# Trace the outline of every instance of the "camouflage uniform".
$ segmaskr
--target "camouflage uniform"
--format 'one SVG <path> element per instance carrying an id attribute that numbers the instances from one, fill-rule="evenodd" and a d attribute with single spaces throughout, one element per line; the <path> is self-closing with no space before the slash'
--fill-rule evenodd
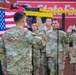
<path id="1" fill-rule="evenodd" d="M 43 75 L 48 75 L 47 72 L 48 68 L 47 63 L 46 52 L 45 48 L 46 49 L 46 47 L 41 49 L 41 61 L 40 59 L 41 63 L 43 72 Z M 44 26 L 39 26 L 38 29 L 38 35 L 42 37 L 42 38 L 45 42 L 44 43 L 46 44 L 46 34 L 47 28 Z"/>
<path id="2" fill-rule="evenodd" d="M 75 32 L 71 35 L 73 35 L 73 48 L 72 49 L 74 50 L 72 50 L 71 63 L 75 64 L 74 65 L 74 69 L 75 75 L 76 75 L 76 32 Z"/>
<path id="3" fill-rule="evenodd" d="M 28 30 L 26 29 L 24 30 L 23 28 L 16 26 L 6 32 L 3 36 L 0 43 L 0 52 L 1 54 L 2 52 L 2 56 L 0 53 L 1 61 L 3 70 L 3 72 L 7 71 L 8 73 L 8 75 L 32 75 L 32 63 L 31 65 L 32 59 L 32 43 L 33 45 L 37 44 L 41 45 L 41 43 L 42 39 L 39 37 L 38 37 L 34 34 Z"/>
<path id="4" fill-rule="evenodd" d="M 47 28 L 47 33 L 46 34 L 53 31 L 53 27 L 51 25 L 50 28 Z"/>
<path id="5" fill-rule="evenodd" d="M 34 46 L 33 44 L 33 74 L 35 75 L 39 75 L 40 62 L 40 45 L 35 44 Z M 36 34 L 38 33 L 36 32 L 35 32 Z"/>
<path id="6" fill-rule="evenodd" d="M 47 40 L 46 51 L 46 55 L 48 58 L 48 66 L 50 70 L 50 75 L 56 75 L 57 67 L 57 32 L 52 31 L 51 33 L 51 31 L 47 33 Z M 65 64 L 62 59 L 63 59 L 63 57 L 67 56 L 67 52 L 66 54 L 67 50 L 66 52 L 65 49 L 63 47 L 67 46 L 63 43 L 65 42 L 64 38 L 66 37 L 66 33 L 62 31 L 59 31 L 59 57 L 58 61 L 59 65 L 59 75 L 63 75 L 64 65 Z M 67 42 L 66 41 L 66 43 L 67 43 Z"/>
<path id="7" fill-rule="evenodd" d="M 46 36 L 50 34 L 49 33 L 53 31 L 52 25 L 50 28 L 48 28 L 47 27 Z"/>

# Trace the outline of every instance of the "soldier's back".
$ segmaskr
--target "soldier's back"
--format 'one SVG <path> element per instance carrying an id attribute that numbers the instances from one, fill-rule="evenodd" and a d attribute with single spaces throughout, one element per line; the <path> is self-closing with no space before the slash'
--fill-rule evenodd
<path id="1" fill-rule="evenodd" d="M 29 72 L 29 70 L 32 70 L 31 59 L 32 50 L 31 49 L 31 45 L 27 43 L 27 40 L 25 38 L 26 35 L 24 29 L 20 27 L 16 27 L 18 26 L 14 27 L 8 31 L 3 35 L 3 39 L 5 48 L 6 60 L 7 66 L 7 70 L 9 74 L 15 74 L 13 75 L 18 74 L 22 75 L 25 74 L 26 75 L 27 72 Z"/>

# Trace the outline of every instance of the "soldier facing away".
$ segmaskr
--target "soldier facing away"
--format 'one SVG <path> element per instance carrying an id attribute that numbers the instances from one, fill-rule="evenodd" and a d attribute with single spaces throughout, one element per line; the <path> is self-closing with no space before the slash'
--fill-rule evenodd
<path id="1" fill-rule="evenodd" d="M 7 75 L 5 74 L 10 75 L 32 75 L 32 63 L 31 65 L 32 61 L 32 43 L 33 45 L 37 44 L 40 45 L 42 44 L 42 40 L 41 37 L 37 37 L 36 34 L 33 33 L 26 29 L 25 30 L 23 29 L 26 19 L 25 14 L 22 12 L 17 12 L 16 14 L 15 12 L 14 19 L 14 20 L 16 24 L 16 26 L 7 31 L 2 37 L 1 39 L 0 46 L 0 51 L 1 55 L 0 53 L 2 67 L 3 73 L 3 74 Z"/>

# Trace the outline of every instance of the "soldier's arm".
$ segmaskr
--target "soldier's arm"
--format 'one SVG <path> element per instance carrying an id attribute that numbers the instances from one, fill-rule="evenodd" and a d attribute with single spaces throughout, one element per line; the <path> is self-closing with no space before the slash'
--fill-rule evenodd
<path id="1" fill-rule="evenodd" d="M 63 41 L 63 47 L 64 57 L 67 57 L 68 56 L 69 48 L 69 44 L 65 44 Z"/>
<path id="2" fill-rule="evenodd" d="M 44 48 L 46 45 L 46 31 L 47 31 L 46 27 L 42 26 L 42 27 L 38 29 L 38 37 L 39 35 L 42 39 L 42 46 L 43 44 L 42 48 Z"/>
<path id="3" fill-rule="evenodd" d="M 74 38 L 71 34 L 67 33 L 64 32 L 63 35 L 63 40 L 65 44 L 68 44 L 73 41 Z"/>
<path id="4" fill-rule="evenodd" d="M 36 34 L 29 31 L 28 31 L 27 35 L 25 37 L 26 41 L 30 44 L 34 44 L 35 45 L 36 44 L 41 45 L 42 43 L 42 38 L 36 35 Z"/>
<path id="5" fill-rule="evenodd" d="M 73 41 L 75 41 L 76 39 L 76 33 L 74 31 L 72 35 L 73 37 Z"/>
<path id="6" fill-rule="evenodd" d="M 5 54 L 4 49 L 3 38 L 0 40 L 0 57 L 2 70 L 4 73 L 6 71 L 5 62 Z"/>
<path id="7" fill-rule="evenodd" d="M 62 41 L 64 53 L 64 57 L 67 57 L 69 49 L 69 44 L 72 40 L 73 42 L 73 36 L 67 33 L 63 32 Z"/>
<path id="8" fill-rule="evenodd" d="M 38 34 L 38 36 L 42 38 L 42 47 L 43 49 L 46 45 L 46 35 L 45 34 L 41 32 L 41 33 Z"/>

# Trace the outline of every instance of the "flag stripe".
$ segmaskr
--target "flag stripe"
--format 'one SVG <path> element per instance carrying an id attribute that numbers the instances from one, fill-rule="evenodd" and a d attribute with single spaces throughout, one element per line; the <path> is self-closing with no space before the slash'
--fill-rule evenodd
<path id="1" fill-rule="evenodd" d="M 8 24 L 7 23 L 6 28 L 10 28 L 14 26 L 16 26 L 16 24 L 10 24 L 12 25 Z"/>
<path id="2" fill-rule="evenodd" d="M 13 18 L 13 15 L 8 16 L 10 15 L 6 15 L 5 18 Z"/>
<path id="3" fill-rule="evenodd" d="M 15 22 L 14 21 L 10 21 L 8 22 L 7 20 L 6 25 L 11 24 L 15 24 Z"/>
<path id="4" fill-rule="evenodd" d="M 5 12 L 6 15 L 10 16 L 15 14 L 15 12 L 10 12 L 12 13 L 8 12 Z"/>
<path id="5" fill-rule="evenodd" d="M 4 34 L 6 32 L 4 31 L 0 31 L 0 34 Z"/>
<path id="6" fill-rule="evenodd" d="M 12 29 L 10 28 L 6 28 L 6 30 Z"/>
<path id="7" fill-rule="evenodd" d="M 14 20 L 14 18 L 5 18 L 5 22 L 15 21 Z"/>

